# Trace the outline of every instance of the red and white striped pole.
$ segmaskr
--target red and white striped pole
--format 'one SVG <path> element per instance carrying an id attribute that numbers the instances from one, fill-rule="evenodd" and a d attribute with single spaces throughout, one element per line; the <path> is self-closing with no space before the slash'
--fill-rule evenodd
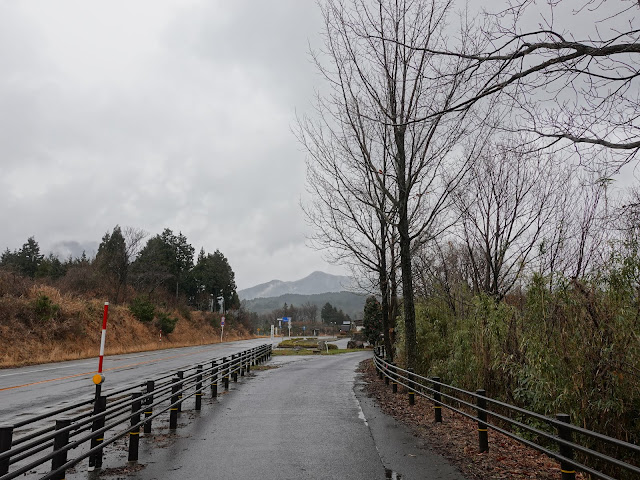
<path id="1" fill-rule="evenodd" d="M 104 381 L 104 376 L 102 375 L 105 344 L 106 336 L 106 332 L 108 313 L 109 302 L 105 302 L 104 306 L 103 321 L 102 326 L 101 339 L 99 359 L 99 366 L 98 373 L 93 376 L 93 381 L 97 386 L 101 385 Z"/>

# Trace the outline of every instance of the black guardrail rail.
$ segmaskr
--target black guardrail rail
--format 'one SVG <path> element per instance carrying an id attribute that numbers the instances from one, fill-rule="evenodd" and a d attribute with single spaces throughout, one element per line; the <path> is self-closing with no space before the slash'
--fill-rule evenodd
<path id="1" fill-rule="evenodd" d="M 485 390 L 480 389 L 475 392 L 470 392 L 442 382 L 438 377 L 426 378 L 385 360 L 384 347 L 376 347 L 374 354 L 375 366 L 379 377 L 397 393 L 399 384 L 405 387 L 409 404 L 414 405 L 416 394 L 426 398 L 434 403 L 434 422 L 442 422 L 442 408 L 450 410 L 477 422 L 479 451 L 484 452 L 489 450 L 488 429 L 499 432 L 519 442 L 543 453 L 559 461 L 562 480 L 574 480 L 576 469 L 596 478 L 606 480 L 617 480 L 610 472 L 620 472 L 620 478 L 640 478 L 640 447 L 569 423 L 569 415 L 558 413 L 555 418 L 539 414 L 487 397 Z M 604 445 L 613 446 L 619 453 L 616 457 L 602 452 Z M 575 452 L 579 452 L 580 460 L 576 460 Z"/>
<path id="2" fill-rule="evenodd" d="M 0 425 L 0 480 L 9 480 L 27 474 L 51 461 L 50 470 L 41 479 L 64 479 L 66 470 L 88 458 L 90 470 L 102 467 L 104 448 L 119 439 L 128 436 L 128 461 L 137 461 L 140 429 L 146 434 L 151 434 L 154 419 L 169 411 L 169 430 L 175 430 L 178 425 L 178 415 L 187 399 L 194 397 L 194 410 L 201 410 L 202 397 L 208 390 L 214 399 L 218 394 L 218 385 L 228 391 L 230 381 L 235 382 L 253 367 L 271 358 L 272 347 L 269 343 L 228 356 L 214 358 L 205 363 L 189 365 L 151 380 L 110 391 L 105 395 L 100 394 L 25 420 L 9 425 Z M 81 450 L 71 459 L 70 452 L 75 449 Z"/>

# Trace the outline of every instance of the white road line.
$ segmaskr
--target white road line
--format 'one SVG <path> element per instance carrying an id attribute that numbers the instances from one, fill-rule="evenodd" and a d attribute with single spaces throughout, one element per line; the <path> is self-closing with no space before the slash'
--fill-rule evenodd
<path id="1" fill-rule="evenodd" d="M 70 368 L 74 368 L 78 366 L 89 365 L 91 363 L 86 362 L 84 363 L 76 364 L 72 365 L 60 366 L 25 371 L 23 370 L 17 372 L 2 374 L 0 374 L 0 378 L 5 377 L 17 375 L 22 375 L 41 372 L 45 371 L 61 369 Z"/>
<path id="2" fill-rule="evenodd" d="M 10 373 L 0 373 L 0 378 L 18 375 L 25 375 L 47 371 L 61 369 L 65 369 L 94 364 L 97 369 L 97 356 L 91 362 L 75 363 L 72 365 L 62 365 L 45 368 L 42 368 L 30 370 L 19 369 L 19 371 L 14 371 Z M 105 356 L 105 362 L 110 361 L 122 361 L 135 358 L 157 356 L 157 355 L 166 354 L 171 350 L 165 349 L 159 350 L 146 352 L 135 355 L 129 355 Z M 184 347 L 188 349 L 200 348 L 204 346 Z M 231 346 L 231 344 L 227 344 L 226 347 Z"/>
<path id="3" fill-rule="evenodd" d="M 0 378 L 18 375 L 25 375 L 53 370 L 73 368 L 81 366 L 91 365 L 93 364 L 97 367 L 97 358 L 89 362 L 75 363 L 71 365 L 61 365 L 45 368 L 41 368 L 30 370 L 25 370 L 21 368 L 17 371 L 13 371 L 12 373 L 1 373 Z M 166 350 L 162 351 L 150 352 L 147 353 L 117 358 L 109 357 L 105 357 L 105 362 L 109 361 L 126 360 L 130 359 L 156 355 L 162 352 L 166 352 Z"/>

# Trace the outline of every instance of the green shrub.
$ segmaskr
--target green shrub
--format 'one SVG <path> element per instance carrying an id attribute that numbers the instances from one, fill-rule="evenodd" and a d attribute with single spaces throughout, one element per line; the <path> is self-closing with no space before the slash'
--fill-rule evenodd
<path id="1" fill-rule="evenodd" d="M 135 318 L 142 322 L 146 323 L 150 322 L 154 319 L 155 313 L 155 307 L 148 299 L 141 297 L 136 297 L 130 302 L 129 309 Z"/>
<path id="2" fill-rule="evenodd" d="M 60 310 L 60 306 L 54 303 L 48 296 L 42 294 L 38 296 L 34 302 L 34 310 L 37 316 L 40 321 L 45 321 L 56 317 Z"/>
<path id="3" fill-rule="evenodd" d="M 159 326 L 161 330 L 164 334 L 169 334 L 173 332 L 178 321 L 178 318 L 171 318 L 168 314 L 164 312 L 160 312 L 157 316 Z"/>
<path id="4" fill-rule="evenodd" d="M 314 348 L 318 346 L 318 341 L 313 339 L 294 338 L 292 339 L 283 340 L 278 346 L 278 348 L 290 348 L 299 347 L 310 348 Z"/>

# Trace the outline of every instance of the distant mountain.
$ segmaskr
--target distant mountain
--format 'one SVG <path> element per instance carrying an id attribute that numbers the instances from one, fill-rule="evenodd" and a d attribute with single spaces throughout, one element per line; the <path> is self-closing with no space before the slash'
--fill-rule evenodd
<path id="1" fill-rule="evenodd" d="M 317 271 L 304 278 L 296 281 L 288 281 L 274 280 L 249 288 L 238 291 L 238 295 L 241 300 L 251 300 L 257 298 L 263 298 L 278 297 L 282 295 L 289 294 L 311 295 L 332 292 L 339 292 L 349 290 L 353 285 L 352 277 L 333 275 Z"/>
<path id="2" fill-rule="evenodd" d="M 361 319 L 363 316 L 363 310 L 366 299 L 366 295 L 343 291 L 341 292 L 330 292 L 310 295 L 292 294 L 287 294 L 276 297 L 264 298 L 256 298 L 249 300 L 242 300 L 242 306 L 247 310 L 260 314 L 264 314 L 283 307 L 285 303 L 288 305 L 300 306 L 306 303 L 310 303 L 318 306 L 318 320 L 320 320 L 320 310 L 327 302 L 338 309 L 342 311 L 353 319 Z"/>

